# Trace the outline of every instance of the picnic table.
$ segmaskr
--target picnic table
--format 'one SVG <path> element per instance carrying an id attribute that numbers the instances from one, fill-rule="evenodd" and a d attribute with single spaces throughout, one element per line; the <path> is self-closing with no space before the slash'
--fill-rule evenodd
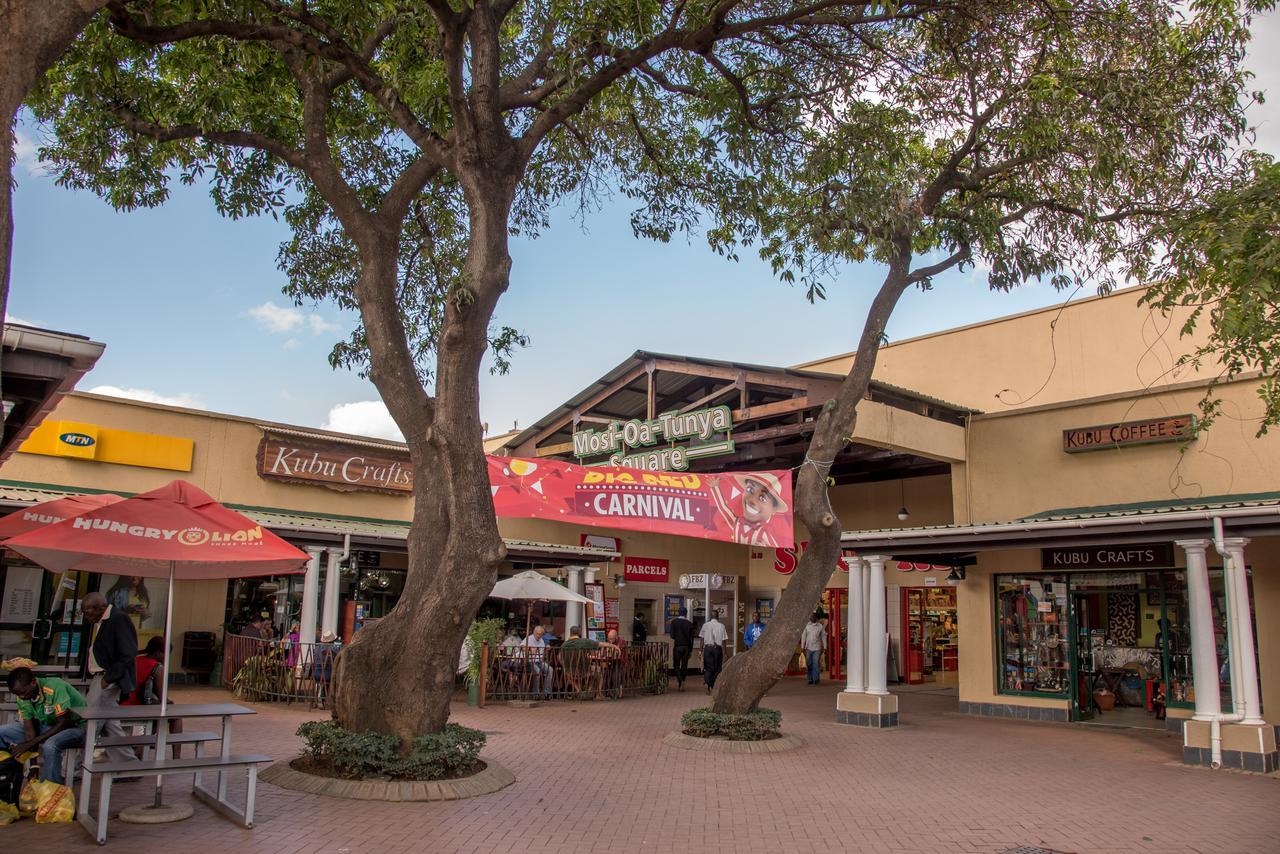
<path id="1" fill-rule="evenodd" d="M 271 761 L 271 757 L 260 754 L 232 755 L 232 720 L 238 716 L 255 714 L 254 710 L 235 704 L 170 704 L 162 711 L 159 705 L 122 706 L 112 709 L 78 709 L 77 714 L 87 721 L 77 819 L 100 845 L 106 842 L 112 782 L 118 777 L 161 776 L 175 773 L 193 773 L 193 793 L 212 808 L 238 821 L 248 828 L 253 826 L 258 764 Z M 154 723 L 154 734 L 103 740 L 102 744 L 114 746 L 127 743 L 145 747 L 150 758 L 128 761 L 96 761 L 93 752 L 99 744 L 92 721 L 117 720 L 122 723 Z M 215 739 L 212 734 L 169 736 L 166 721 L 190 718 L 221 718 L 221 728 Z M 244 810 L 227 801 L 227 786 L 231 770 L 247 769 L 248 785 Z M 195 758 L 167 759 L 167 746 L 172 743 L 195 743 Z M 101 777 L 97 817 L 89 811 L 93 776 Z M 202 743 L 213 740 L 222 742 L 218 756 L 203 756 Z M 217 773 L 216 789 L 203 786 L 203 772 Z"/>

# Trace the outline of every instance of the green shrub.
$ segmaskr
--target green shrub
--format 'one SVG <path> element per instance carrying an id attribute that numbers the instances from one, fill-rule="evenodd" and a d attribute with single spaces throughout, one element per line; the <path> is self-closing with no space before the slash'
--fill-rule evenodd
<path id="1" fill-rule="evenodd" d="M 398 750 L 400 741 L 399 737 L 369 731 L 353 732 L 342 728 L 335 721 L 313 721 L 302 724 L 296 733 L 307 742 L 303 755 L 339 775 L 354 778 L 385 776 L 398 779 L 426 780 L 447 778 L 467 771 L 474 767 L 486 740 L 483 732 L 450 722 L 442 732 L 416 737 L 409 755 L 401 757 Z"/>
<path id="2" fill-rule="evenodd" d="M 473 621 L 469 628 L 465 642 L 469 647 L 471 656 L 468 665 L 467 681 L 469 686 L 478 682 L 480 677 L 481 657 L 481 651 L 483 643 L 488 642 L 491 653 L 499 644 L 503 638 L 504 621 L 500 618 L 491 618 Z"/>
<path id="3" fill-rule="evenodd" d="M 685 713 L 682 718 L 682 731 L 687 735 L 704 738 L 721 737 L 736 741 L 756 741 L 777 738 L 780 734 L 781 713 L 773 709 L 759 708 L 745 715 L 715 713 L 709 708 L 696 708 Z"/>

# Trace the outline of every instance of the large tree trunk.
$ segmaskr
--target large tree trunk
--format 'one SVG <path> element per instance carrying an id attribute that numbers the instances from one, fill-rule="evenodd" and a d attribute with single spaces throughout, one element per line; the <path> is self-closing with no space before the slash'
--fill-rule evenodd
<path id="1" fill-rule="evenodd" d="M 65 51 L 99 9 L 106 5 L 106 0 L 0 0 L 0 119 L 4 120 L 0 132 L 0 318 L 6 310 L 10 283 L 13 229 L 12 201 L 13 169 L 16 146 L 14 123 L 20 106 L 38 79 Z"/>
<path id="2" fill-rule="evenodd" d="M 899 257 L 894 260 L 869 311 L 861 336 L 854 366 L 820 416 L 803 465 L 798 474 L 795 501 L 797 515 L 808 530 L 809 543 L 783 593 L 769 625 L 749 651 L 733 656 L 717 681 L 710 708 L 719 713 L 743 714 L 754 710 L 771 687 L 781 678 L 794 652 L 802 628 L 816 608 L 822 592 L 840 557 L 841 522 L 831 507 L 826 476 L 832 460 L 850 442 L 856 422 L 856 406 L 866 396 L 887 322 L 898 300 L 911 281 L 909 248 L 901 244 Z"/>
<path id="3" fill-rule="evenodd" d="M 507 223 L 515 179 L 494 182 L 492 174 L 479 186 L 466 186 L 472 221 L 464 292 L 450 299 L 437 353 L 436 392 L 431 412 L 407 411 L 403 399 L 405 356 L 371 342 L 372 377 L 409 444 L 414 471 L 414 517 L 408 541 L 408 569 L 404 591 L 391 615 L 359 633 L 339 658 L 335 679 L 334 714 L 344 728 L 398 734 L 406 751 L 413 736 L 440 731 L 447 722 L 459 652 L 470 624 L 493 585 L 506 554 L 494 514 L 483 447 L 479 403 L 479 379 L 489 323 L 499 296 L 507 289 L 510 270 Z M 395 238 L 384 235 L 385 247 L 366 254 L 366 275 L 394 275 L 394 265 L 374 259 L 394 259 Z M 376 319 L 364 303 L 372 289 L 362 288 L 361 302 L 367 330 Z M 381 294 L 395 293 L 383 286 Z"/>

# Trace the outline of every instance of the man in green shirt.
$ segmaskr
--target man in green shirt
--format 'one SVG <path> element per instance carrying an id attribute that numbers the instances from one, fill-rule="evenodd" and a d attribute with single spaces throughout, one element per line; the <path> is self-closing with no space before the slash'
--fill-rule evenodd
<path id="1" fill-rule="evenodd" d="M 7 749 L 15 758 L 38 747 L 42 755 L 40 779 L 60 784 L 64 782 L 62 770 L 63 754 L 67 748 L 82 746 L 84 738 L 84 722 L 74 711 L 88 706 L 80 692 L 63 680 L 55 677 L 37 677 L 31 669 L 19 667 L 10 672 L 7 679 L 8 687 L 17 699 L 19 721 L 0 727 L 0 748 Z"/>

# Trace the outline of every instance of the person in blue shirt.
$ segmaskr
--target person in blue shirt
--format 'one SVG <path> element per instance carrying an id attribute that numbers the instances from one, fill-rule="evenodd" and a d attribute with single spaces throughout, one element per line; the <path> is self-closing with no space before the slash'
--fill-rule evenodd
<path id="1" fill-rule="evenodd" d="M 744 632 L 744 644 L 747 649 L 751 648 L 764 630 L 765 624 L 761 622 L 760 614 L 758 611 L 754 613 L 752 622 L 745 627 Z"/>

